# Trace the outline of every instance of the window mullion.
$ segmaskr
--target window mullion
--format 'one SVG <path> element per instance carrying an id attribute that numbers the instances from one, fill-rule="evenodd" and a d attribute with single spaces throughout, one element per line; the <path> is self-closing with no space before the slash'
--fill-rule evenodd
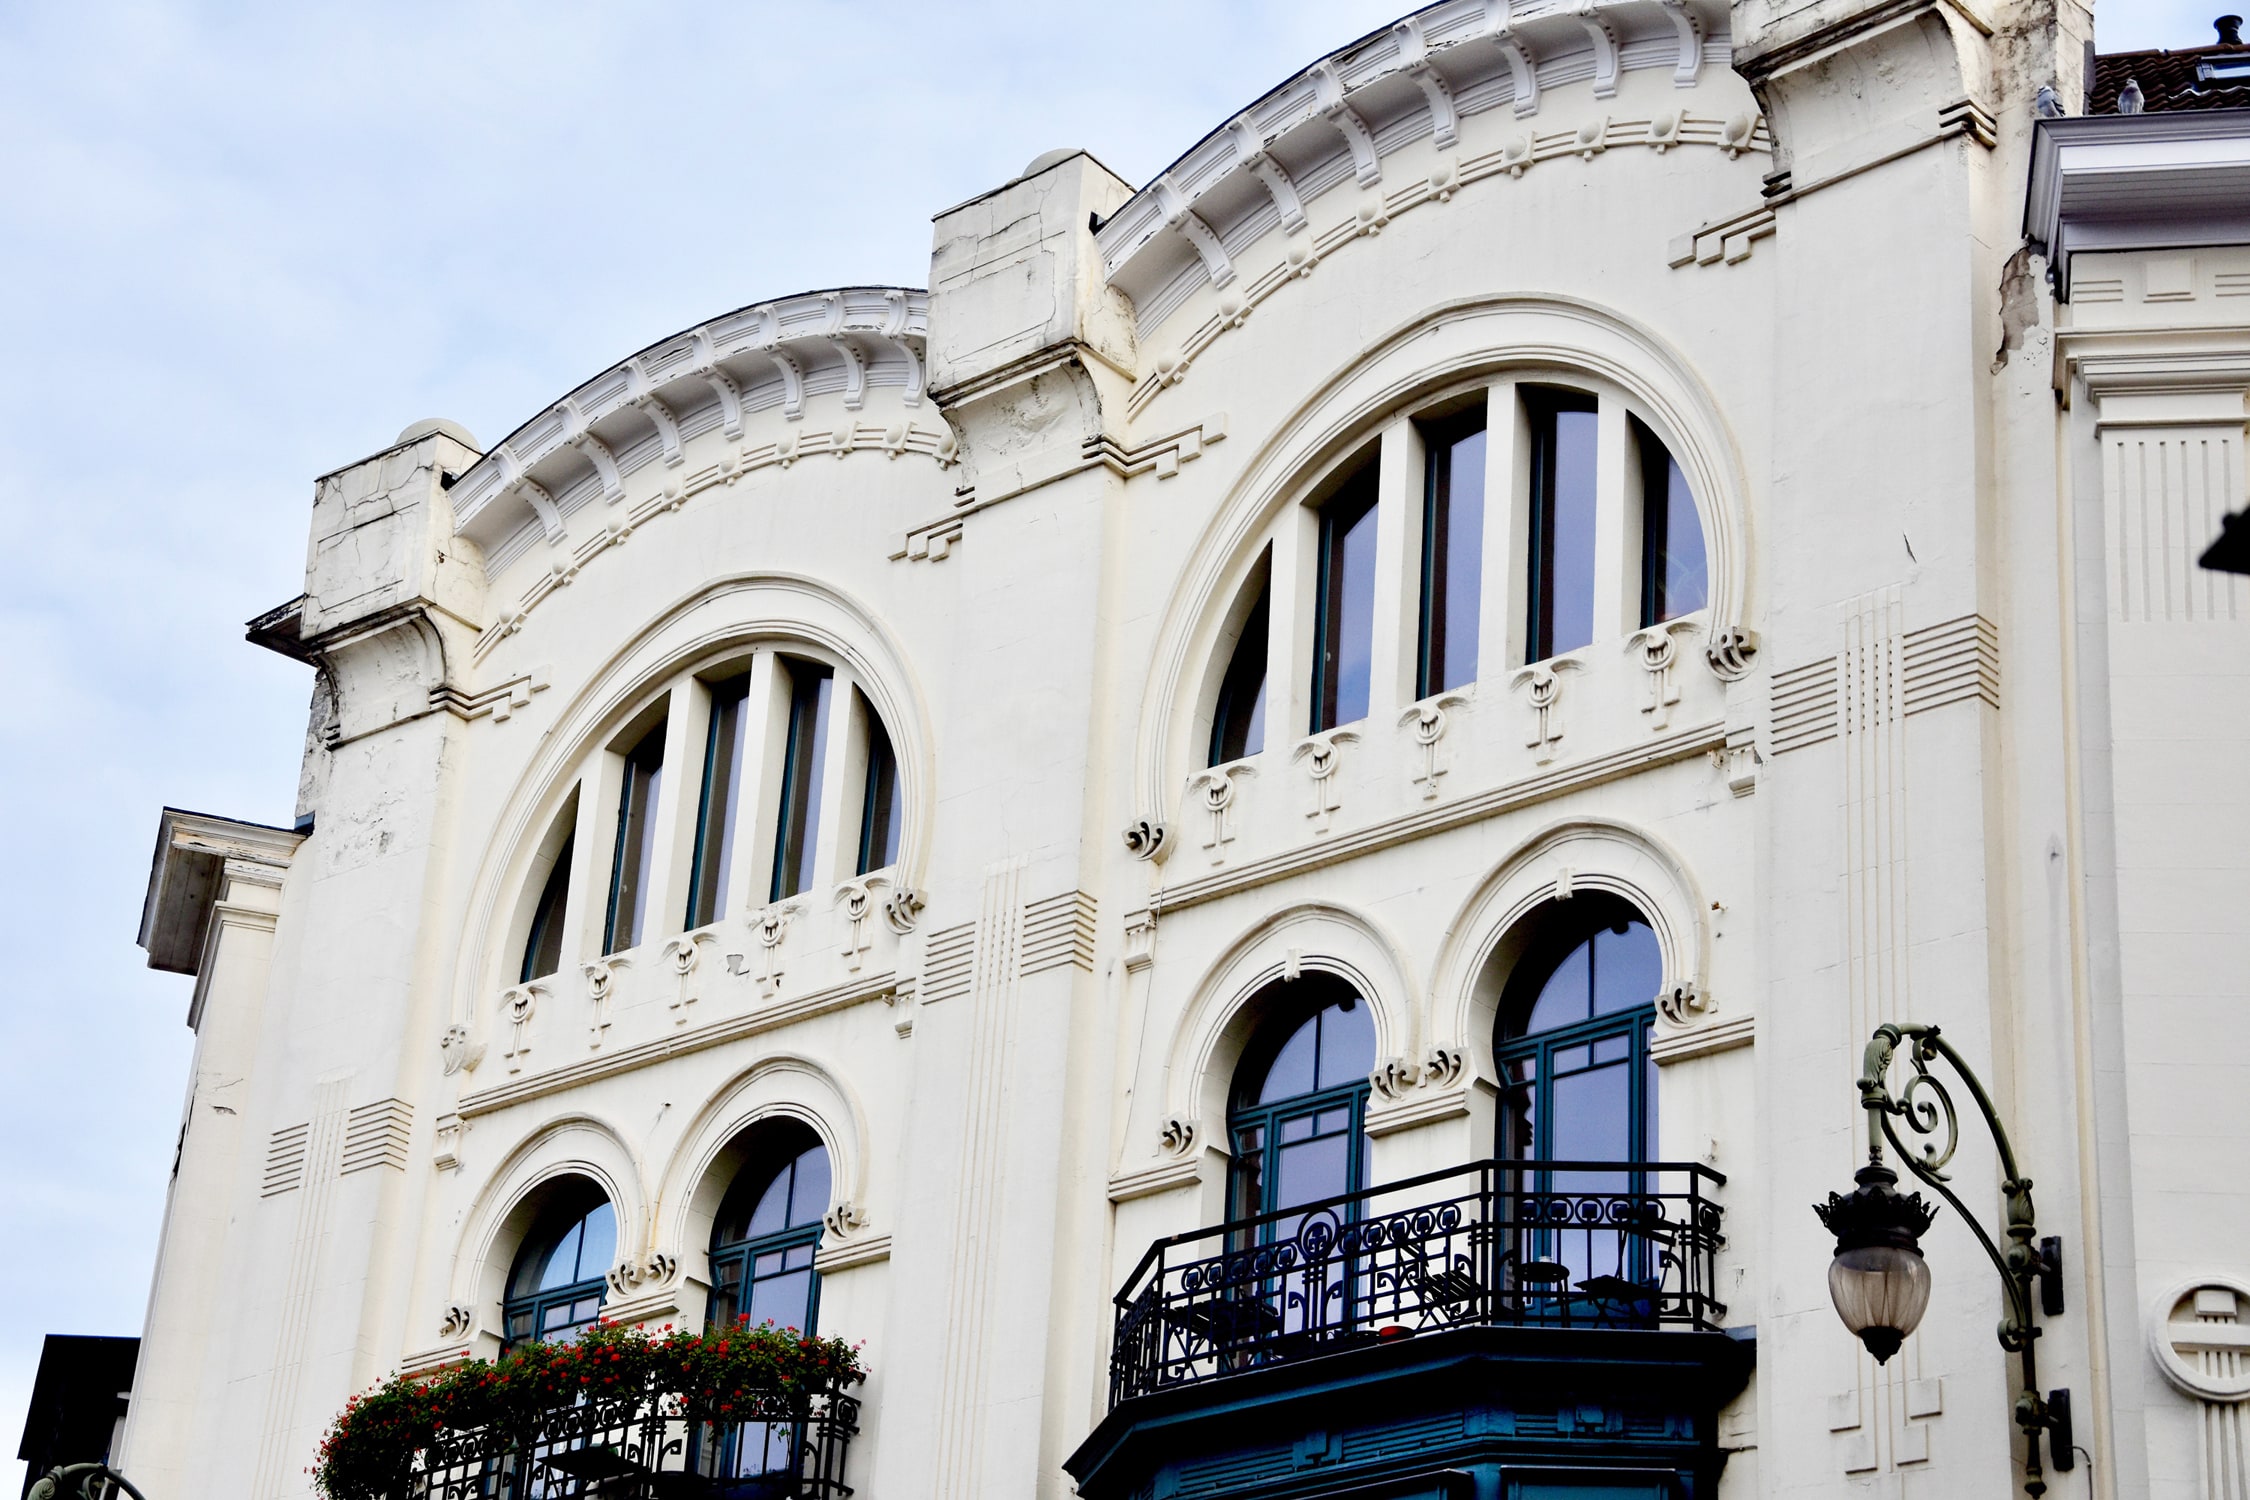
<path id="1" fill-rule="evenodd" d="M 1631 561 L 1632 523 L 1638 513 L 1631 494 L 1636 471 L 1628 412 L 1621 401 L 1605 391 L 1598 401 L 1596 442 L 1595 515 L 1592 640 L 1597 643 L 1626 635 L 1638 625 L 1639 580 Z"/>
<path id="2" fill-rule="evenodd" d="M 1304 733 L 1311 716 L 1311 681 L 1316 644 L 1314 637 L 1317 607 L 1319 515 L 1311 506 L 1291 505 L 1285 509 L 1273 534 L 1266 719 L 1268 748 L 1291 744 Z"/>
<path id="3" fill-rule="evenodd" d="M 1420 570 L 1422 443 L 1414 423 L 1402 415 L 1382 430 L 1378 463 L 1376 541 L 1369 693 L 1369 717 L 1391 715 L 1415 698 Z"/>
<path id="4" fill-rule="evenodd" d="M 742 787 L 736 798 L 738 826 L 729 885 L 738 909 L 747 913 L 766 904 L 771 885 L 772 860 L 788 724 L 788 683 L 775 652 L 761 650 L 753 660 L 741 731 L 745 738 Z"/>
<path id="5" fill-rule="evenodd" d="M 1525 659 L 1524 559 L 1529 543 L 1529 433 L 1516 382 L 1502 381 L 1487 389 L 1484 547 L 1478 657 L 1480 676 L 1506 675 Z"/>

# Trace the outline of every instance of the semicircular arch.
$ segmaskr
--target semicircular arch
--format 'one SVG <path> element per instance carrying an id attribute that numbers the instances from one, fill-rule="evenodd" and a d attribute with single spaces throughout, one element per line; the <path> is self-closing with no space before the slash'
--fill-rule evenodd
<path id="1" fill-rule="evenodd" d="M 1744 625 L 1752 589 L 1747 467 L 1717 395 L 1681 352 L 1639 322 L 1582 299 L 1544 293 L 1460 298 L 1432 307 L 1373 342 L 1364 352 L 1314 385 L 1251 458 L 1205 524 L 1160 620 L 1144 685 L 1135 758 L 1137 816 L 1161 822 L 1193 759 L 1192 740 L 1211 653 L 1277 515 L 1302 497 L 1314 477 L 1371 439 L 1381 422 L 1416 403 L 1483 378 L 1529 373 L 1566 379 L 1572 372 L 1613 385 L 1652 419 L 1689 481 L 1704 529 L 1709 571 L 1708 618 L 1713 639 Z"/>
<path id="2" fill-rule="evenodd" d="M 456 1244 L 449 1280 L 452 1304 L 470 1311 L 474 1328 L 497 1334 L 507 1278 L 518 1250 L 534 1225 L 546 1186 L 563 1178 L 580 1177 L 594 1182 L 613 1206 L 617 1224 L 617 1254 L 620 1261 L 637 1259 L 645 1241 L 649 1207 L 639 1161 L 615 1127 L 591 1114 L 572 1113 L 541 1123 L 508 1152 L 469 1205 Z"/>
<path id="3" fill-rule="evenodd" d="M 777 1054 L 760 1059 L 717 1090 L 687 1127 L 660 1180 L 651 1239 L 657 1253 L 678 1256 L 683 1265 L 700 1266 L 718 1209 L 736 1173 L 746 1162 L 738 1145 L 746 1132 L 766 1121 L 791 1120 L 810 1129 L 829 1152 L 831 1179 L 831 1211 L 844 1210 L 855 1224 L 865 1220 L 868 1186 L 868 1139 L 865 1113 L 856 1095 L 835 1070 L 803 1054 Z"/>
<path id="4" fill-rule="evenodd" d="M 1487 974 L 1492 958 L 1511 931 L 1542 906 L 1596 891 L 1617 896 L 1643 914 L 1657 939 L 1663 962 L 1659 995 L 1650 997 L 1663 1013 L 1665 998 L 1700 990 L 1708 964 L 1708 927 L 1700 885 L 1679 855 L 1651 834 L 1611 820 L 1584 818 L 1554 823 L 1520 843 L 1473 890 L 1441 938 L 1431 989 L 1431 1028 L 1438 1047 L 1457 1050 L 1486 1080 L 1494 1077 L 1492 1050 L 1501 977 Z"/>
<path id="5" fill-rule="evenodd" d="M 917 890 L 927 866 L 934 822 L 935 742 L 927 695 L 898 636 L 871 608 L 824 582 L 798 574 L 755 571 L 709 580 L 662 609 L 598 664 L 558 714 L 542 751 L 525 768 L 491 826 L 465 908 L 468 914 L 457 958 L 453 1020 L 472 1023 L 479 997 L 505 969 L 503 948 L 516 905 L 507 899 L 525 880 L 535 854 L 572 791 L 589 748 L 645 706 L 654 684 L 761 646 L 807 646 L 846 669 L 884 723 L 896 755 L 904 807 L 896 882 Z"/>

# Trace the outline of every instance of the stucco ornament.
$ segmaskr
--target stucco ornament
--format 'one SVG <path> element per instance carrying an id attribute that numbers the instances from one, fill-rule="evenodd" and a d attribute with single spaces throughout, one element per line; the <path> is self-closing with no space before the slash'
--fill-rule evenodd
<path id="1" fill-rule="evenodd" d="M 443 1073 L 448 1076 L 474 1071 L 486 1053 L 484 1044 L 472 1041 L 469 1028 L 461 1024 L 455 1024 L 447 1027 L 441 1036 L 439 1045 L 443 1062 Z"/>

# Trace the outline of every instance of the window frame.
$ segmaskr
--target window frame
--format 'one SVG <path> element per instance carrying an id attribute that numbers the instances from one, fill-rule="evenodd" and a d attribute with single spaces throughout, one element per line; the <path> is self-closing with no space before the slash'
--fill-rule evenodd
<path id="1" fill-rule="evenodd" d="M 1380 631 L 1376 617 L 1384 550 L 1381 544 L 1382 457 L 1379 447 L 1357 460 L 1315 508 L 1318 533 L 1314 577 L 1314 612 L 1309 734 L 1320 734 L 1364 720 L 1376 712 L 1376 639 Z M 1366 703 L 1350 718 L 1341 717 L 1340 693 L 1345 629 L 1351 623 L 1341 619 L 1349 570 L 1339 565 L 1340 543 L 1347 541 L 1364 523 L 1371 526 L 1366 539 L 1370 547 L 1367 656 L 1369 667 Z"/>

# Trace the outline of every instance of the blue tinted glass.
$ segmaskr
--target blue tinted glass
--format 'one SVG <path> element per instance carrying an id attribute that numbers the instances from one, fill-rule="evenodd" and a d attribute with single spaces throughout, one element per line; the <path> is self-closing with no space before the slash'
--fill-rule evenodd
<path id="1" fill-rule="evenodd" d="M 1596 443 L 1597 417 L 1593 411 L 1556 411 L 1555 420 L 1550 586 L 1552 637 L 1547 655 L 1559 655 L 1591 643 L 1593 626 Z"/>
<path id="2" fill-rule="evenodd" d="M 1680 465 L 1667 455 L 1665 543 L 1661 558 L 1661 595 L 1659 619 L 1670 619 L 1703 608 L 1707 602 L 1707 576 L 1704 540 L 1694 499 Z"/>
<path id="3" fill-rule="evenodd" d="M 1590 941 L 1575 947 L 1556 968 L 1542 989 L 1524 1028 L 1525 1034 L 1547 1031 L 1585 1020 L 1590 1014 L 1589 1000 L 1592 966 Z"/>
<path id="4" fill-rule="evenodd" d="M 1267 1073 L 1258 1097 L 1259 1103 L 1269 1103 L 1313 1092 L 1317 1089 L 1318 1019 L 1316 1015 L 1302 1023 L 1278 1052 Z"/>
<path id="5" fill-rule="evenodd" d="M 1440 440 L 1431 455 L 1424 539 L 1423 668 L 1417 692 L 1424 697 L 1473 681 L 1477 674 L 1484 512 L 1485 433 L 1480 429 L 1463 436 Z"/>
<path id="6" fill-rule="evenodd" d="M 1338 725 L 1364 718 L 1368 712 L 1371 661 L 1377 507 L 1372 506 L 1337 539 L 1337 566 L 1339 577 L 1334 643 L 1337 656 L 1335 707 L 1331 722 Z"/>
<path id="7" fill-rule="evenodd" d="M 1341 1004 L 1326 1008 L 1318 1017 L 1321 1027 L 1316 1087 L 1322 1089 L 1338 1087 L 1366 1078 L 1373 1068 L 1375 1039 L 1370 1005 L 1354 1001 L 1346 1008 Z"/>
<path id="8" fill-rule="evenodd" d="M 1630 921 L 1622 933 L 1606 929 L 1595 935 L 1593 1014 L 1606 1014 L 1653 1003 L 1661 982 L 1663 960 L 1652 928 L 1638 921 Z"/>
<path id="9" fill-rule="evenodd" d="M 789 1210 L 789 1221 L 792 1226 L 808 1225 L 818 1221 L 827 1210 L 831 1191 L 830 1169 L 825 1147 L 815 1146 L 802 1154 L 795 1163 Z"/>
<path id="10" fill-rule="evenodd" d="M 578 1269 L 574 1280 L 588 1280 L 605 1275 L 616 1260 L 616 1225 L 613 1206 L 605 1201 L 587 1214 L 583 1221 L 578 1256 Z"/>

